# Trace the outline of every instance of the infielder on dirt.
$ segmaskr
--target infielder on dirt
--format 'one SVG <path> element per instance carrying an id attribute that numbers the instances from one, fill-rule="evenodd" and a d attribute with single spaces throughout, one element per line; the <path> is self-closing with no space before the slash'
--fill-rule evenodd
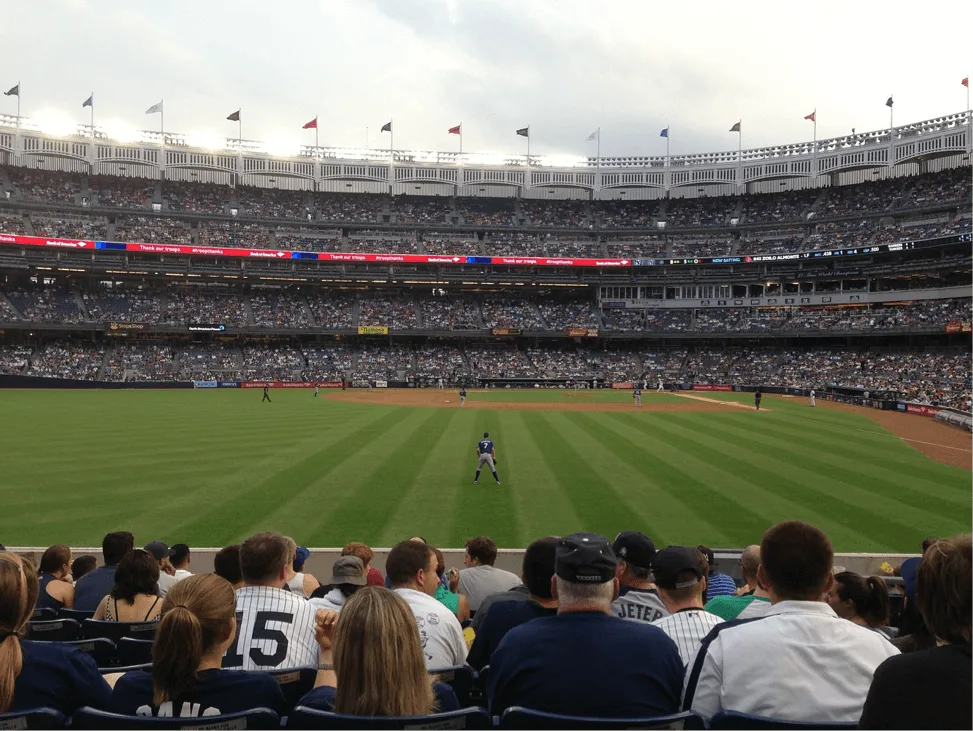
<path id="1" fill-rule="evenodd" d="M 465 408 L 465 402 L 467 397 L 467 393 L 464 385 L 459 392 L 460 404 L 460 408 Z"/>
<path id="2" fill-rule="evenodd" d="M 636 407 L 640 407 L 642 405 L 641 398 L 641 384 L 636 383 L 633 390 L 633 395 L 634 403 Z"/>
<path id="3" fill-rule="evenodd" d="M 489 432 L 484 432 L 483 439 L 478 442 L 476 451 L 478 458 L 478 463 L 474 481 L 474 485 L 478 483 L 478 479 L 484 463 L 489 467 L 497 484 L 501 484 L 495 465 L 495 447 L 493 441 L 489 439 Z"/>

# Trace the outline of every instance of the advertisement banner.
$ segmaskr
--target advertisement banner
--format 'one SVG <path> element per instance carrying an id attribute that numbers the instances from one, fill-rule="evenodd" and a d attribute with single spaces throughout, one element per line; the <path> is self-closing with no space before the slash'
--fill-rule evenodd
<path id="1" fill-rule="evenodd" d="M 218 388 L 218 381 L 198 381 L 194 380 L 193 383 L 194 388 Z"/>
<path id="2" fill-rule="evenodd" d="M 239 388 L 241 383 L 236 381 L 226 382 L 221 382 L 216 385 L 220 388 Z"/>
<path id="3" fill-rule="evenodd" d="M 692 384 L 692 390 L 697 391 L 713 391 L 728 392 L 733 390 L 732 385 L 721 385 L 699 384 Z"/>
<path id="4" fill-rule="evenodd" d="M 939 408 L 926 405 L 907 403 L 907 413 L 930 417 L 934 417 L 938 414 L 940 410 Z"/>
<path id="5" fill-rule="evenodd" d="M 221 324 L 193 323 L 188 326 L 188 330 L 191 332 L 224 332 L 227 326 Z"/>
<path id="6" fill-rule="evenodd" d="M 945 333 L 956 333 L 962 331 L 962 323 L 954 321 L 946 324 L 945 329 Z"/>
<path id="7" fill-rule="evenodd" d="M 594 328 L 582 328 L 570 327 L 565 329 L 569 337 L 599 337 L 599 330 Z"/>
<path id="8" fill-rule="evenodd" d="M 358 335 L 389 335 L 389 328 L 386 326 L 358 326 Z"/>
<path id="9" fill-rule="evenodd" d="M 387 388 L 388 384 L 386 380 L 375 380 L 374 383 L 375 388 Z"/>
<path id="10" fill-rule="evenodd" d="M 522 330 L 518 328 L 493 328 L 491 331 L 493 336 L 518 336 L 522 334 Z"/>
<path id="11" fill-rule="evenodd" d="M 633 388 L 633 382 L 614 382 L 610 385 L 612 389 L 621 390 L 627 390 Z"/>
<path id="12" fill-rule="evenodd" d="M 973 332 L 973 323 L 967 322 L 963 322 L 961 328 L 961 332 L 968 333 Z"/>
<path id="13" fill-rule="evenodd" d="M 239 385 L 240 388 L 261 388 L 265 387 L 276 388 L 314 388 L 314 382 L 291 382 L 269 381 L 257 381 L 255 382 L 241 382 Z M 337 387 L 341 387 L 339 382 Z"/>
<path id="14" fill-rule="evenodd" d="M 119 322 L 113 322 L 115 321 L 106 323 L 106 331 L 110 333 L 123 333 L 132 331 L 137 332 L 143 331 L 149 329 L 149 324 L 145 323 Z"/>

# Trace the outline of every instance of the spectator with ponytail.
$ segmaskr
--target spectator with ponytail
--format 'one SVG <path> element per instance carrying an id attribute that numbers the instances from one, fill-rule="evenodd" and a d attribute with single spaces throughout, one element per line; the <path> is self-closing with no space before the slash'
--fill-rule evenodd
<path id="1" fill-rule="evenodd" d="M 857 624 L 880 632 L 887 635 L 882 629 L 888 625 L 890 613 L 890 601 L 887 587 L 883 579 L 877 576 L 865 577 L 849 570 L 835 574 L 835 584 L 827 598 L 828 603 L 839 617 L 849 620 Z"/>
<path id="2" fill-rule="evenodd" d="M 257 707 L 267 707 L 282 715 L 287 710 L 283 695 L 277 682 L 268 673 L 221 670 L 222 656 L 236 638 L 235 595 L 232 585 L 225 579 L 214 574 L 199 574 L 180 581 L 166 594 L 153 647 L 152 672 L 136 671 L 126 673 L 115 684 L 112 701 L 114 712 L 130 715 L 186 718 L 234 713 Z"/>
<path id="3" fill-rule="evenodd" d="M 110 706 L 111 690 L 91 657 L 75 648 L 55 643 L 23 640 L 24 630 L 33 613 L 39 593 L 38 576 L 32 564 L 11 553 L 0 552 L 0 712 L 21 711 L 41 707 L 55 708 L 68 715 L 84 705 L 107 710 Z"/>

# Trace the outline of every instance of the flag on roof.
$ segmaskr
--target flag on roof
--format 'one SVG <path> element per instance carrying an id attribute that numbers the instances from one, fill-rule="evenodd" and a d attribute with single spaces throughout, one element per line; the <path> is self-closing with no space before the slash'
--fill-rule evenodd
<path id="1" fill-rule="evenodd" d="M 382 126 L 380 131 L 383 132 L 387 132 L 392 133 L 392 123 L 390 120 L 389 122 Z"/>
<path id="2" fill-rule="evenodd" d="M 454 134 L 461 135 L 462 133 L 462 129 L 461 131 L 462 124 L 455 126 L 448 129 L 448 134 Z"/>
<path id="3" fill-rule="evenodd" d="M 729 131 L 734 132 L 741 132 L 741 122 L 737 122 L 731 127 Z"/>
<path id="4" fill-rule="evenodd" d="M 145 114 L 163 113 L 163 103 L 161 100 L 160 102 L 151 106 L 146 110 Z"/>
<path id="5" fill-rule="evenodd" d="M 83 102 L 82 107 L 93 107 L 93 93 Z"/>
<path id="6" fill-rule="evenodd" d="M 965 87 L 969 88 L 969 77 L 964 77 L 961 82 L 961 84 Z M 20 87 L 15 87 L 15 89 L 19 88 Z"/>
<path id="7" fill-rule="evenodd" d="M 807 120 L 814 122 L 816 121 L 816 110 L 810 114 L 805 116 L 804 119 Z"/>
<path id="8" fill-rule="evenodd" d="M 317 129 L 318 125 L 318 118 L 316 117 L 303 125 L 302 129 Z"/>
<path id="9" fill-rule="evenodd" d="M 588 141 L 600 140 L 600 129 L 598 129 L 591 133 L 587 138 Z"/>
<path id="10" fill-rule="evenodd" d="M 239 109 L 232 113 L 225 118 L 229 121 L 240 121 L 241 117 L 241 110 Z"/>
<path id="11" fill-rule="evenodd" d="M 667 138 L 669 138 L 669 129 L 668 127 L 663 129 L 660 133 L 660 137 Z"/>
<path id="12" fill-rule="evenodd" d="M 516 132 L 517 135 L 527 137 L 529 138 L 529 127 L 524 127 L 526 128 L 517 129 Z"/>
<path id="13" fill-rule="evenodd" d="M 890 108 L 894 107 L 893 106 L 893 98 L 891 95 L 887 100 L 886 102 L 886 106 Z"/>
<path id="14" fill-rule="evenodd" d="M 9 96 L 14 95 L 19 97 L 19 83 L 13 87 L 9 90 L 4 93 L 4 95 Z"/>

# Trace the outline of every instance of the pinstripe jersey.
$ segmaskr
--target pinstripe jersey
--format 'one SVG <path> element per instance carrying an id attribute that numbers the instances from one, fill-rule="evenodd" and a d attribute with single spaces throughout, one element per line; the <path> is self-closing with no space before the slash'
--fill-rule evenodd
<path id="1" fill-rule="evenodd" d="M 724 621 L 721 617 L 710 613 L 701 608 L 678 610 L 669 616 L 651 623 L 663 630 L 673 641 L 676 645 L 684 666 L 688 666 L 696 654 L 700 646 L 702 639 L 708 635 L 712 628 Z"/>
<path id="2" fill-rule="evenodd" d="M 299 667 L 317 667 L 319 660 L 319 647 L 315 639 L 315 609 L 303 598 L 282 589 L 258 586 L 246 586 L 236 591 L 237 638 L 225 653 L 223 667 L 228 669 L 265 670 Z"/>

